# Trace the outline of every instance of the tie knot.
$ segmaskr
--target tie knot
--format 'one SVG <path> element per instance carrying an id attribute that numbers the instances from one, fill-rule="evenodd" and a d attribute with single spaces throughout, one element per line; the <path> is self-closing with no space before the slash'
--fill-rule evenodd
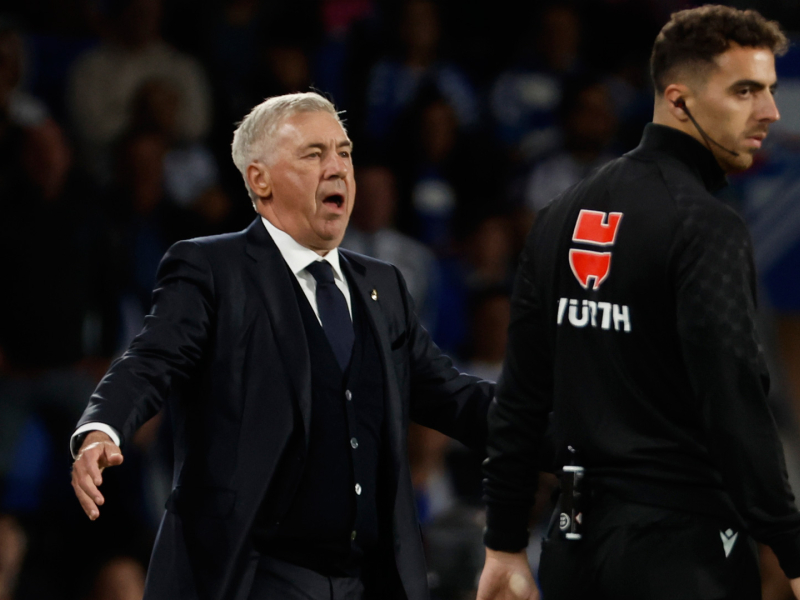
<path id="1" fill-rule="evenodd" d="M 326 260 L 312 262 L 305 269 L 312 274 L 318 284 L 329 284 L 334 283 L 334 277 L 332 265 Z"/>

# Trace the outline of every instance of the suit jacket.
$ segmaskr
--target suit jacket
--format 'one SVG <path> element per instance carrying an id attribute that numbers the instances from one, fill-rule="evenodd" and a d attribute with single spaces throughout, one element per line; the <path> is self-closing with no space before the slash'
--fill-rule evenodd
<path id="1" fill-rule="evenodd" d="M 307 447 L 311 405 L 310 360 L 300 310 L 285 261 L 259 217 L 243 232 L 179 242 L 169 250 L 161 262 L 152 308 L 141 333 L 101 381 L 78 425 L 93 421 L 107 423 L 120 432 L 123 445 L 143 423 L 169 401 L 175 444 L 174 486 L 155 543 L 148 574 L 145 599 L 194 600 L 247 599 L 257 557 L 249 541 L 252 525 L 293 431 L 305 432 Z M 459 373 L 420 326 L 401 274 L 394 266 L 341 249 L 343 269 L 351 282 L 351 294 L 361 295 L 378 338 L 386 385 L 386 433 L 392 468 L 392 537 L 380 566 L 396 576 L 390 598 L 427 599 L 426 571 L 407 458 L 407 428 L 410 419 L 443 432 L 474 448 L 483 448 L 486 434 L 486 415 L 494 384 Z"/>

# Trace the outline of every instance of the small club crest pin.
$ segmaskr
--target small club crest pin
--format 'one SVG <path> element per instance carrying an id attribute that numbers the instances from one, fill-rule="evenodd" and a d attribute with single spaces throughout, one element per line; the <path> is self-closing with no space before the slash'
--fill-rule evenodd
<path id="1" fill-rule="evenodd" d="M 373 301 L 377 301 L 378 299 L 378 294 L 376 289 L 373 289 L 371 292 L 371 298 Z"/>

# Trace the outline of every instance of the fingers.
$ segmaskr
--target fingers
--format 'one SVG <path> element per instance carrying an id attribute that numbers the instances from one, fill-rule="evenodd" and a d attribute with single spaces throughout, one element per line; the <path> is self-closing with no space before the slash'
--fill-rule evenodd
<path id="1" fill-rule="evenodd" d="M 77 498 L 84 511 L 90 519 L 94 520 L 99 517 L 99 506 L 104 505 L 104 498 L 97 487 L 103 483 L 102 470 L 109 466 L 115 466 L 122 463 L 123 457 L 118 446 L 109 442 L 98 442 L 86 446 L 81 451 L 73 465 L 72 478 L 72 484 Z"/>
<path id="2" fill-rule="evenodd" d="M 86 469 L 86 465 L 76 463 L 73 467 L 72 479 L 73 487 L 82 490 L 96 504 L 101 505 L 104 503 L 104 499 L 98 488 L 99 483 L 102 483 L 102 479 L 99 474 L 97 467 L 93 465 L 95 473 L 94 475 Z"/>
<path id="3" fill-rule="evenodd" d="M 94 453 L 80 455 L 73 468 L 73 473 L 77 469 L 81 475 L 85 475 L 89 477 L 94 486 L 100 486 L 102 483 L 102 468 L 99 463 L 100 463 L 99 456 L 95 459 Z"/>
<path id="4" fill-rule="evenodd" d="M 72 485 L 79 503 L 84 511 L 91 520 L 96 520 L 99 516 L 99 510 L 96 504 L 101 504 L 104 500 L 100 494 L 99 498 L 99 502 L 96 502 L 98 499 L 96 495 L 93 499 L 90 495 L 91 491 L 87 492 L 84 488 L 80 481 L 73 472 L 73 476 Z M 99 491 L 94 488 L 94 489 L 99 496 Z M 84 485 L 86 480 L 84 478 Z"/>
<path id="5" fill-rule="evenodd" d="M 103 468 L 111 466 L 117 466 L 122 463 L 124 458 L 119 447 L 111 443 L 103 443 L 103 456 L 101 462 L 101 467 Z"/>

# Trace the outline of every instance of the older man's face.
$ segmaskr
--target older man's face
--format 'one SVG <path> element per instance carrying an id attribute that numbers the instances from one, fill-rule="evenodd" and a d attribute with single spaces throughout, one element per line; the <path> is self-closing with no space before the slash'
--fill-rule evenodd
<path id="1" fill-rule="evenodd" d="M 355 189 L 350 140 L 334 116 L 326 112 L 301 112 L 286 118 L 278 128 L 271 153 L 266 162 L 271 186 L 271 196 L 258 202 L 259 213 L 302 245 L 322 254 L 338 246 L 343 238 L 354 203 Z"/>

